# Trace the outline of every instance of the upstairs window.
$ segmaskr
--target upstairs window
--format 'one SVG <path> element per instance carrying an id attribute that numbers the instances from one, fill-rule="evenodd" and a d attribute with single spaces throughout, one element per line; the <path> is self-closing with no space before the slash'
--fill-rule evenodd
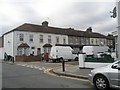
<path id="1" fill-rule="evenodd" d="M 92 38 L 91 43 L 94 44 L 94 39 L 93 40 Z"/>
<path id="2" fill-rule="evenodd" d="M 33 42 L 33 35 L 31 33 L 29 36 L 29 41 L 32 42 Z"/>
<path id="3" fill-rule="evenodd" d="M 59 44 L 59 37 L 56 37 L 56 43 Z"/>
<path id="4" fill-rule="evenodd" d="M 66 38 L 63 38 L 63 44 L 66 44 Z"/>
<path id="5" fill-rule="evenodd" d="M 22 41 L 24 41 L 24 34 L 20 34 L 19 36 L 19 40 Z"/>
<path id="6" fill-rule="evenodd" d="M 40 43 L 43 43 L 43 35 L 40 35 Z"/>
<path id="7" fill-rule="evenodd" d="M 48 36 L 48 43 L 51 43 L 51 36 Z"/>

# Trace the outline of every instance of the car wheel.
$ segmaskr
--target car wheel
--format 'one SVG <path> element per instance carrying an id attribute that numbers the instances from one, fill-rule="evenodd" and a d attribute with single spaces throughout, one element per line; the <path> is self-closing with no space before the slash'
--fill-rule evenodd
<path id="1" fill-rule="evenodd" d="M 94 80 L 94 83 L 95 87 L 99 90 L 108 90 L 109 88 L 109 83 L 105 76 L 101 75 L 97 75 Z"/>

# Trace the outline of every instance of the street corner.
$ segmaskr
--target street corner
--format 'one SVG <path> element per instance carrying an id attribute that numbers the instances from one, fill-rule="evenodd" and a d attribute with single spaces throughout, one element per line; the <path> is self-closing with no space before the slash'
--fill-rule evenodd
<path id="1" fill-rule="evenodd" d="M 62 72 L 61 68 L 63 68 L 59 66 L 59 67 L 50 68 L 45 70 L 44 69 L 44 73 L 46 73 L 46 74 L 58 77 L 67 78 L 71 79 L 78 80 L 82 81 L 87 82 L 89 81 L 87 76 L 80 75 L 72 74 L 74 73 Z M 68 67 L 71 68 L 76 66 L 67 66 L 68 69 Z"/>

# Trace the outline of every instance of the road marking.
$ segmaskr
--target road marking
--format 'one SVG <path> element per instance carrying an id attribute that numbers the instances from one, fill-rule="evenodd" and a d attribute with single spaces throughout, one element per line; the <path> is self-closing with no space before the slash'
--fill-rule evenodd
<path id="1" fill-rule="evenodd" d="M 29 68 L 34 69 L 35 69 L 42 70 L 40 71 L 47 69 L 44 67 L 40 67 L 32 65 L 26 64 L 17 64 L 17 65 Z"/>
<path id="2" fill-rule="evenodd" d="M 16 64 L 18 65 L 30 68 L 35 69 L 37 69 L 41 71 L 43 70 L 44 72 L 45 73 L 49 75 L 50 75 L 58 77 L 71 79 L 78 80 L 86 82 L 90 81 L 88 80 L 82 79 L 68 76 L 61 76 L 50 72 L 50 70 L 54 69 L 58 69 L 62 67 L 60 66 L 59 66 L 52 68 L 47 69 L 44 67 L 39 67 L 31 65 L 25 64 Z M 69 66 L 65 66 L 69 68 L 75 67 L 77 66 L 71 66 L 73 65 Z"/>
<path id="3" fill-rule="evenodd" d="M 46 74 L 58 77 L 66 78 L 70 79 L 79 80 L 85 82 L 89 82 L 89 80 L 82 79 L 73 77 L 67 76 L 58 75 L 50 72 L 50 70 L 54 69 L 52 68 L 50 69 L 48 69 L 44 70 L 44 74 L 45 72 Z M 57 68 L 58 68 L 58 67 L 57 66 Z"/>
<path id="4" fill-rule="evenodd" d="M 41 71 L 43 69 L 41 68 L 37 68 Z"/>

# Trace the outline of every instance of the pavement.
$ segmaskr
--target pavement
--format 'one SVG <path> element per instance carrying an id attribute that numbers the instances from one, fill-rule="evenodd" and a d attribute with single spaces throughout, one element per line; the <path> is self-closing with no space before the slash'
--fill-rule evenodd
<path id="1" fill-rule="evenodd" d="M 56 63 L 46 63 L 44 62 L 41 64 L 45 63 L 48 67 L 45 69 L 44 70 L 45 73 L 46 71 L 53 74 L 60 76 L 74 77 L 75 78 L 82 79 L 86 79 L 87 80 L 88 79 L 88 75 L 92 69 L 88 68 L 79 68 L 79 65 L 75 65 L 65 64 L 65 71 L 63 71 L 63 66 L 60 64 L 59 63 L 57 67 L 57 65 L 53 67 L 49 67 L 51 66 Z M 24 62 L 26 63 L 23 62 L 15 62 L 14 64 L 20 65 L 19 64 L 21 63 L 21 65 L 27 63 L 27 64 L 32 65 L 38 66 L 39 65 L 40 67 L 41 63 L 39 62 Z M 11 64 L 12 64 L 12 62 L 6 62 Z M 7 63 L 5 62 L 4 62 L 2 63 Z"/>
<path id="2" fill-rule="evenodd" d="M 91 71 L 93 69 L 87 68 L 79 68 L 79 65 L 66 65 L 65 67 L 65 71 L 63 71 L 63 67 L 58 68 L 54 68 L 51 70 L 49 71 L 60 76 L 64 76 L 73 77 L 77 78 L 88 79 L 88 75 Z"/>

